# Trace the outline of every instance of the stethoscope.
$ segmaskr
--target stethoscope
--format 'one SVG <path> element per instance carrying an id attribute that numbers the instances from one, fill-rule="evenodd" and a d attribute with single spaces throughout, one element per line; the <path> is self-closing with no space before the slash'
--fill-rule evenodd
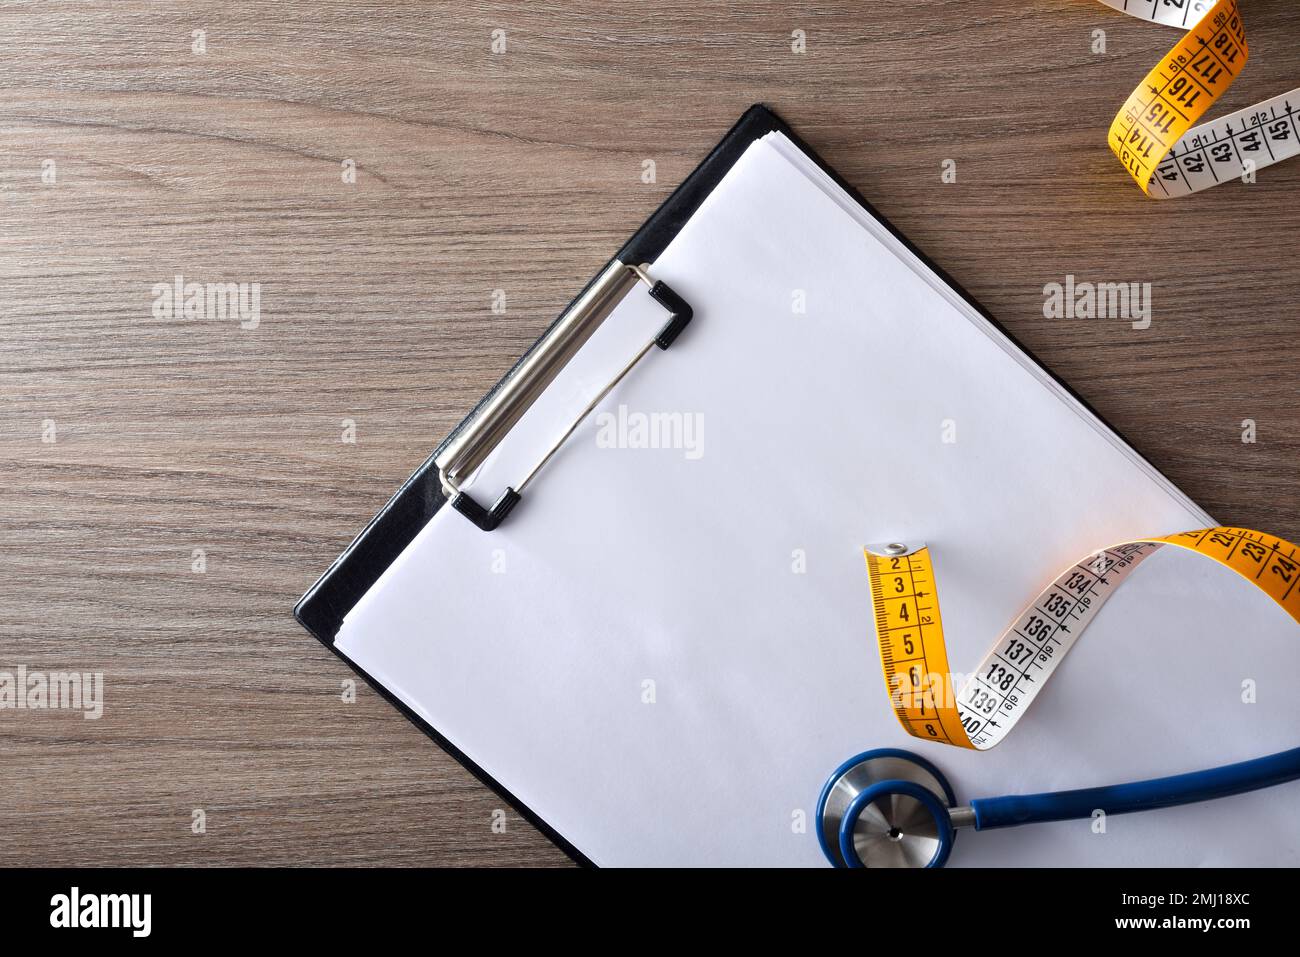
<path id="1" fill-rule="evenodd" d="M 949 783 L 932 763 L 905 750 L 885 748 L 863 752 L 840 765 L 826 782 L 817 805 L 816 822 L 818 837 L 826 857 L 837 867 L 943 867 L 951 851 L 957 828 L 987 829 L 1053 821 L 1091 818 L 1098 808 L 1110 815 L 1163 808 L 1226 797 L 1300 779 L 1300 748 L 1217 768 L 1150 780 L 1075 790 L 977 799 L 959 807 Z"/>

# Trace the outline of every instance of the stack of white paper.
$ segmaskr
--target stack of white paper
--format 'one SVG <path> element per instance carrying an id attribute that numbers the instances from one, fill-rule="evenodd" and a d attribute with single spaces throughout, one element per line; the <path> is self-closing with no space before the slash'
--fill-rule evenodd
<path id="1" fill-rule="evenodd" d="M 1214 524 L 928 271 L 779 133 L 753 144 L 652 268 L 695 306 L 696 319 L 670 350 L 648 356 L 572 436 L 500 529 L 488 534 L 443 508 L 346 619 L 336 644 L 599 865 L 821 865 L 812 814 L 823 780 L 856 751 L 889 745 L 915 748 L 949 773 L 960 799 L 1091 785 L 1198 769 L 1293 746 L 1300 723 L 1300 647 L 1293 622 L 1247 583 L 1200 557 L 1164 548 L 1113 598 L 1013 735 L 984 755 L 914 741 L 895 722 L 882 684 L 861 547 L 870 541 L 926 540 L 935 555 L 952 668 L 970 669 L 1013 616 L 1062 568 L 1104 544 Z M 1083 821 L 959 836 L 951 864 L 1256 864 L 1300 859 L 1294 786 L 1202 805 L 1109 819 L 1103 835 Z M 486 502 L 518 482 L 569 421 L 665 320 L 662 309 L 634 289 L 467 486 Z"/>

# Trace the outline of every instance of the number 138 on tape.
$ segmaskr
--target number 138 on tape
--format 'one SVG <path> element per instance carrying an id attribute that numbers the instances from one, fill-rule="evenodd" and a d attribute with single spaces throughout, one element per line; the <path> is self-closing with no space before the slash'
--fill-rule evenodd
<path id="1" fill-rule="evenodd" d="M 1010 625 L 971 675 L 957 688 L 948 660 L 933 563 L 928 546 L 896 543 L 866 547 L 865 553 L 880 655 L 891 706 L 903 727 L 916 737 L 984 751 L 1000 742 L 1024 713 L 1105 602 L 1137 566 L 1165 546 L 1176 546 L 1208 558 L 1248 579 L 1300 624 L 1300 549 L 1285 540 L 1248 529 L 1217 527 L 1114 545 L 1086 557 L 1057 576 Z"/>

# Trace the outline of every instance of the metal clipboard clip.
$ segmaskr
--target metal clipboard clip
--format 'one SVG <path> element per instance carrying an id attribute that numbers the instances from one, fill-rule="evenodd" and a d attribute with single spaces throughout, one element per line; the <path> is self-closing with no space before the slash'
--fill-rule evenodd
<path id="1" fill-rule="evenodd" d="M 493 531 L 512 510 L 531 481 L 584 420 L 653 347 L 666 350 L 693 318 L 693 308 L 666 283 L 650 278 L 647 264 L 633 265 L 615 260 L 605 269 L 449 439 L 434 459 L 441 486 L 452 507 L 485 531 Z M 630 360 L 589 403 L 517 486 L 509 486 L 491 506 L 486 508 L 459 487 L 459 481 L 480 466 L 520 418 L 638 281 L 647 285 L 649 296 L 669 312 L 669 321 Z"/>

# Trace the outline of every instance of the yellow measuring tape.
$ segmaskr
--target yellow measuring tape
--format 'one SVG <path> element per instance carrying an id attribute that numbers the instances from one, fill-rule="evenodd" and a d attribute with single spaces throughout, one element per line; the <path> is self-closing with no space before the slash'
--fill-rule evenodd
<path id="1" fill-rule="evenodd" d="M 974 673 L 957 686 L 948 661 L 933 565 L 928 548 L 897 543 L 865 549 L 881 661 L 892 707 L 904 728 L 916 737 L 984 751 L 1000 742 L 1024 713 L 1069 650 L 1113 592 L 1140 563 L 1167 544 L 1181 547 L 1216 561 L 1251 581 L 1300 624 L 1300 548 L 1282 539 L 1246 529 L 1216 527 L 1163 537 L 1131 541 L 1102 550 L 1075 564 L 1055 579 L 1006 630 Z M 1190 31 L 1133 91 L 1113 122 L 1109 136 L 1111 148 L 1145 193 L 1160 197 L 1187 195 L 1300 154 L 1300 88 L 1202 126 L 1195 125 L 1240 74 L 1249 56 L 1238 0 L 1102 0 L 1106 5 L 1133 16 Z"/>
<path id="2" fill-rule="evenodd" d="M 1280 538 L 1241 528 L 1216 527 L 1162 537 L 1134 541 L 1101 550 L 1070 567 L 1053 581 L 1007 629 L 974 673 L 958 689 L 949 668 L 933 565 L 928 547 L 897 543 L 866 548 L 865 553 L 880 653 L 887 689 L 898 720 L 909 733 L 920 738 L 984 751 L 998 744 L 1013 727 L 1103 605 L 1134 568 L 1165 545 L 1179 546 L 1220 563 L 1251 581 L 1300 624 L 1300 548 Z"/>
<path id="3" fill-rule="evenodd" d="M 1254 171 L 1300 154 L 1300 88 L 1205 124 L 1195 125 L 1240 74 L 1248 59 L 1247 38 L 1237 0 L 1102 0 L 1106 5 L 1139 18 L 1190 31 L 1150 72 L 1127 100 L 1112 123 L 1109 135 L 1110 148 L 1147 195 L 1164 198 L 1186 195 L 1231 180 L 1248 178 Z"/>

